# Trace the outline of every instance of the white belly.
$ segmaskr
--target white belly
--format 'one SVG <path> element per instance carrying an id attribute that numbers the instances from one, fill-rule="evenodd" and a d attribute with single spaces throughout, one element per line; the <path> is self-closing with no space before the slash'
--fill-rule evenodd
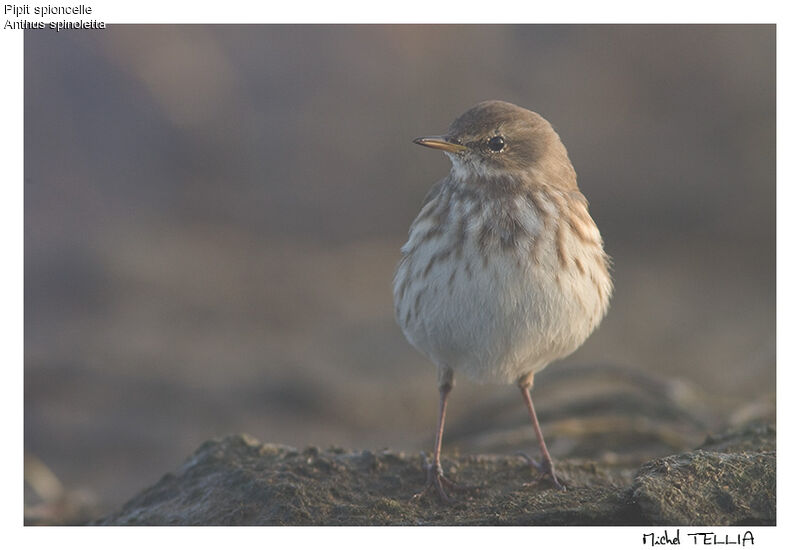
<path id="1" fill-rule="evenodd" d="M 520 219 L 529 238 L 520 240 L 512 249 L 495 251 L 484 259 L 479 242 L 479 230 L 486 217 L 478 218 L 463 231 L 451 216 L 439 234 L 423 240 L 430 227 L 419 217 L 413 228 L 395 279 L 395 303 L 398 322 L 409 341 L 437 365 L 465 373 L 473 379 L 501 383 L 512 383 L 527 373 L 539 371 L 552 361 L 570 354 L 589 336 L 604 315 L 611 286 L 605 267 L 605 257 L 598 259 L 596 247 L 588 247 L 576 238 L 565 237 L 563 245 L 569 264 L 559 259 L 554 231 L 546 231 L 542 220 L 528 212 Z M 454 242 L 460 242 L 460 253 L 451 250 Z M 488 210 L 483 216 L 493 216 Z"/>

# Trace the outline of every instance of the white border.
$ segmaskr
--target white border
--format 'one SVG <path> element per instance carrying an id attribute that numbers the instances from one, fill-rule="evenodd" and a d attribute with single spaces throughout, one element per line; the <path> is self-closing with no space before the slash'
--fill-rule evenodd
<path id="1" fill-rule="evenodd" d="M 797 348 L 798 274 L 798 191 L 797 162 L 798 150 L 798 87 L 797 78 L 798 24 L 787 3 L 715 1 L 628 2 L 495 2 L 417 0 L 387 5 L 352 1 L 253 4 L 242 0 L 165 2 L 152 0 L 129 2 L 104 0 L 85 3 L 95 7 L 94 17 L 113 23 L 537 23 L 778 23 L 778 403 L 779 419 L 795 418 Z M 496 546 L 513 537 L 517 543 L 544 546 L 569 544 L 589 548 L 642 548 L 641 535 L 651 528 L 472 528 L 468 529 L 336 528 L 300 529 L 291 528 L 195 529 L 144 528 L 140 529 L 22 528 L 23 352 L 23 185 L 22 137 L 23 119 L 23 39 L 20 31 L 0 32 L 0 53 L 3 71 L 0 158 L 3 169 L 2 203 L 2 248 L 7 259 L 2 274 L 3 322 L 2 333 L 6 360 L 3 390 L 3 431 L 6 441 L 14 442 L 4 455 L 1 478 L 3 541 L 23 536 L 27 547 L 61 547 L 66 546 L 134 548 L 148 542 L 158 545 L 196 543 L 206 546 L 236 543 L 230 539 L 244 537 L 261 546 L 338 543 L 356 537 L 359 541 L 379 544 L 381 548 L 412 544 L 466 547 Z M 778 528 L 753 528 L 757 548 L 775 548 L 779 539 L 791 537 L 797 485 L 796 450 L 793 421 L 779 423 L 779 455 Z"/>

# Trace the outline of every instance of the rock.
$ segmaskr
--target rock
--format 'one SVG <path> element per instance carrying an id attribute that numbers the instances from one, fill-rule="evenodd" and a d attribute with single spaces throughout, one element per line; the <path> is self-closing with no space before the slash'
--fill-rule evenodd
<path id="1" fill-rule="evenodd" d="M 288 447 L 261 443 L 243 434 L 204 443 L 180 468 L 126 503 L 122 509 L 95 523 L 103 525 L 621 525 L 710 523 L 726 524 L 775 524 L 775 461 L 773 429 L 773 450 L 718 451 L 702 450 L 651 461 L 638 470 L 590 460 L 559 460 L 558 468 L 569 489 L 562 493 L 530 469 L 521 458 L 492 455 L 446 457 L 442 464 L 447 475 L 467 487 L 454 495 L 456 503 L 444 507 L 432 493 L 414 501 L 412 495 L 423 487 L 424 478 L 419 457 L 395 452 L 350 452 L 340 449 L 321 450 L 313 446 L 301 451 Z M 728 434 L 726 441 L 734 441 L 736 435 Z M 752 438 L 755 432 L 741 436 Z"/>
<path id="2" fill-rule="evenodd" d="M 644 465 L 636 477 L 633 487 L 633 499 L 651 523 L 659 525 L 775 525 L 776 456 L 774 452 L 762 453 L 745 452 L 733 454 L 700 450 L 696 452 L 654 460 Z"/>
<path id="3" fill-rule="evenodd" d="M 708 436 L 700 448 L 710 450 L 725 452 L 747 451 L 774 452 L 776 449 L 776 434 L 774 426 L 758 423 L 736 429 L 732 429 L 719 435 Z"/>
<path id="4" fill-rule="evenodd" d="M 632 489 L 632 499 L 651 524 L 662 525 L 776 525 L 776 461 L 774 428 L 766 426 L 753 426 L 707 438 L 702 450 L 654 460 L 644 464 L 636 476 Z"/>

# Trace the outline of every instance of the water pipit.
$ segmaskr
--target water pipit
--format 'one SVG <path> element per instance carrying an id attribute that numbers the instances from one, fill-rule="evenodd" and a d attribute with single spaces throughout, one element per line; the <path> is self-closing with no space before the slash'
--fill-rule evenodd
<path id="1" fill-rule="evenodd" d="M 447 400 L 454 383 L 454 371 L 480 381 L 519 385 L 543 456 L 541 462 L 527 459 L 562 489 L 542 434 L 531 397 L 534 375 L 553 361 L 569 355 L 583 343 L 603 318 L 610 300 L 612 283 L 600 233 L 588 211 L 588 202 L 578 188 L 575 171 L 559 136 L 542 116 L 504 101 L 484 101 L 459 116 L 444 135 L 416 138 L 415 143 L 445 152 L 452 162 L 451 172 L 432 188 L 410 230 L 394 280 L 395 316 L 409 342 L 437 365 L 440 407 L 432 462 L 426 464 L 428 479 L 424 493 L 433 486 L 444 501 L 450 500 L 446 490 L 456 485 L 443 475 L 440 458 Z"/>

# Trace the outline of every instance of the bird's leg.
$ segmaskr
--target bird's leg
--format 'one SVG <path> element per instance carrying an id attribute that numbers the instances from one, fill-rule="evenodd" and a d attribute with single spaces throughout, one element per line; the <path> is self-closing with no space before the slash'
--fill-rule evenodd
<path id="1" fill-rule="evenodd" d="M 445 477 L 441 465 L 440 457 L 446 410 L 447 398 L 453 386 L 453 372 L 449 369 L 441 369 L 439 372 L 439 381 L 440 401 L 438 425 L 435 438 L 435 444 L 433 458 L 433 462 L 425 462 L 423 466 L 427 474 L 427 478 L 426 485 L 422 491 L 414 495 L 413 499 L 418 499 L 434 487 L 442 501 L 448 503 L 452 501 L 450 497 L 446 494 L 445 488 L 450 489 L 459 489 L 459 486 Z"/>
<path id="2" fill-rule="evenodd" d="M 525 453 L 519 453 L 527 460 L 530 465 L 549 477 L 560 491 L 567 490 L 556 475 L 553 462 L 547 449 L 534 407 L 531 395 L 531 389 L 533 385 L 533 373 L 529 373 L 519 379 L 518 384 L 527 407 L 538 442 L 542 458 L 542 463 L 537 462 Z"/>

